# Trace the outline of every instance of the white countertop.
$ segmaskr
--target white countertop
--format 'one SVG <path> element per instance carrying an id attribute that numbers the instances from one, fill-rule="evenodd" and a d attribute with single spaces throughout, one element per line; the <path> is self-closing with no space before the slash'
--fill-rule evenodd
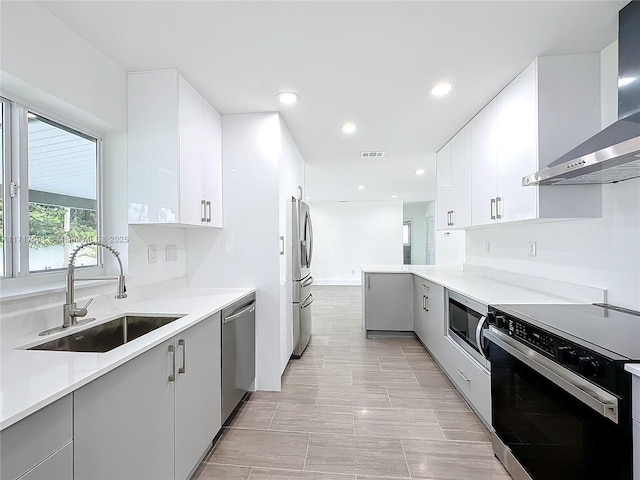
<path id="1" fill-rule="evenodd" d="M 625 370 L 636 376 L 640 377 L 640 364 L 636 363 L 634 364 L 626 364 L 625 366 Z M 634 402 L 640 402 L 640 399 L 634 399 Z"/>
<path id="2" fill-rule="evenodd" d="M 101 315 L 96 320 L 73 330 L 79 331 L 125 314 L 184 314 L 185 316 L 126 344 L 104 353 L 69 352 L 25 350 L 24 348 L 71 334 L 71 330 L 41 338 L 36 334 L 16 339 L 12 345 L 3 345 L 0 354 L 0 430 L 9 426 L 157 345 L 251 293 L 255 289 L 184 289 L 174 293 L 128 305 L 126 309 Z"/>
<path id="3" fill-rule="evenodd" d="M 543 303 L 583 303 L 578 301 L 498 281 L 493 279 L 464 272 L 462 267 L 443 267 L 432 265 L 365 265 L 361 266 L 363 273 L 410 273 L 462 294 L 484 304 Z"/>

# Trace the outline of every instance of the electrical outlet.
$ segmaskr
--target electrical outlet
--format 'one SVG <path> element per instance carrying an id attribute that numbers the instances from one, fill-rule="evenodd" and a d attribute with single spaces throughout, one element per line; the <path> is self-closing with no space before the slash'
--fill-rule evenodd
<path id="1" fill-rule="evenodd" d="M 353 275 L 356 273 L 355 269 L 352 269 L 351 272 L 352 276 Z"/>
<path id="2" fill-rule="evenodd" d="M 490 253 L 491 251 L 491 247 L 490 242 L 488 239 L 485 244 L 485 253 Z"/>
<path id="3" fill-rule="evenodd" d="M 166 260 L 167 262 L 176 261 L 177 259 L 177 246 L 175 245 L 167 245 L 165 249 L 166 256 Z"/>
<path id="4" fill-rule="evenodd" d="M 157 247 L 154 243 L 153 245 L 148 245 L 148 262 L 149 264 L 156 263 L 157 261 Z"/>
<path id="5" fill-rule="evenodd" d="M 529 243 L 527 247 L 528 256 L 531 257 L 536 257 L 537 253 L 537 243 L 535 242 L 531 242 L 533 243 Z"/>

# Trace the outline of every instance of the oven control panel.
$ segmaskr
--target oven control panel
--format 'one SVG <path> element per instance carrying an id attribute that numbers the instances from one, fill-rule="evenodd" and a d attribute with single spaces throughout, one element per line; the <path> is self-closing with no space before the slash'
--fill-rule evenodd
<path id="1" fill-rule="evenodd" d="M 566 368 L 608 389 L 614 388 L 615 378 L 615 364 L 612 360 L 567 339 L 551 333 L 518 318 L 489 307 L 489 313 L 488 318 L 489 324 L 506 334 L 539 352 Z"/>

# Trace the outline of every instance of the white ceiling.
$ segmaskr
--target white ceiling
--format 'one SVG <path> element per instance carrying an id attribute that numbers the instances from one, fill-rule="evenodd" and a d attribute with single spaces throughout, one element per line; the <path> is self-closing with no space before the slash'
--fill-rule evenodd
<path id="1" fill-rule="evenodd" d="M 626 1 L 372 1 L 256 1 L 107 1 L 42 1 L 41 5 L 128 71 L 177 67 L 221 114 L 280 111 L 307 164 L 307 193 L 311 200 L 390 200 L 392 194 L 405 201 L 422 201 L 435 199 L 435 152 L 536 56 L 600 51 L 617 38 L 617 13 Z M 444 78 L 456 84 L 448 98 L 434 99 L 427 95 L 428 88 Z M 299 93 L 302 102 L 293 106 L 278 105 L 275 94 L 286 89 Z M 359 157 L 362 150 L 385 150 L 383 159 L 364 160 Z M 347 120 L 356 123 L 358 131 L 349 138 L 340 132 L 340 125 Z M 412 172 L 423 167 L 427 173 L 419 178 Z"/>

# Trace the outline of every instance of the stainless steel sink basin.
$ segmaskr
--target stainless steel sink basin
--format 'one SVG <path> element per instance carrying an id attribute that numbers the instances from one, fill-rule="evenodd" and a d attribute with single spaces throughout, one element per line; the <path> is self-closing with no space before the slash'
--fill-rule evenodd
<path id="1" fill-rule="evenodd" d="M 82 352 L 106 352 L 124 344 L 184 316 L 138 316 L 130 315 L 120 317 L 110 321 L 84 330 L 78 331 L 64 337 L 28 348 L 32 350 L 65 351 Z"/>

